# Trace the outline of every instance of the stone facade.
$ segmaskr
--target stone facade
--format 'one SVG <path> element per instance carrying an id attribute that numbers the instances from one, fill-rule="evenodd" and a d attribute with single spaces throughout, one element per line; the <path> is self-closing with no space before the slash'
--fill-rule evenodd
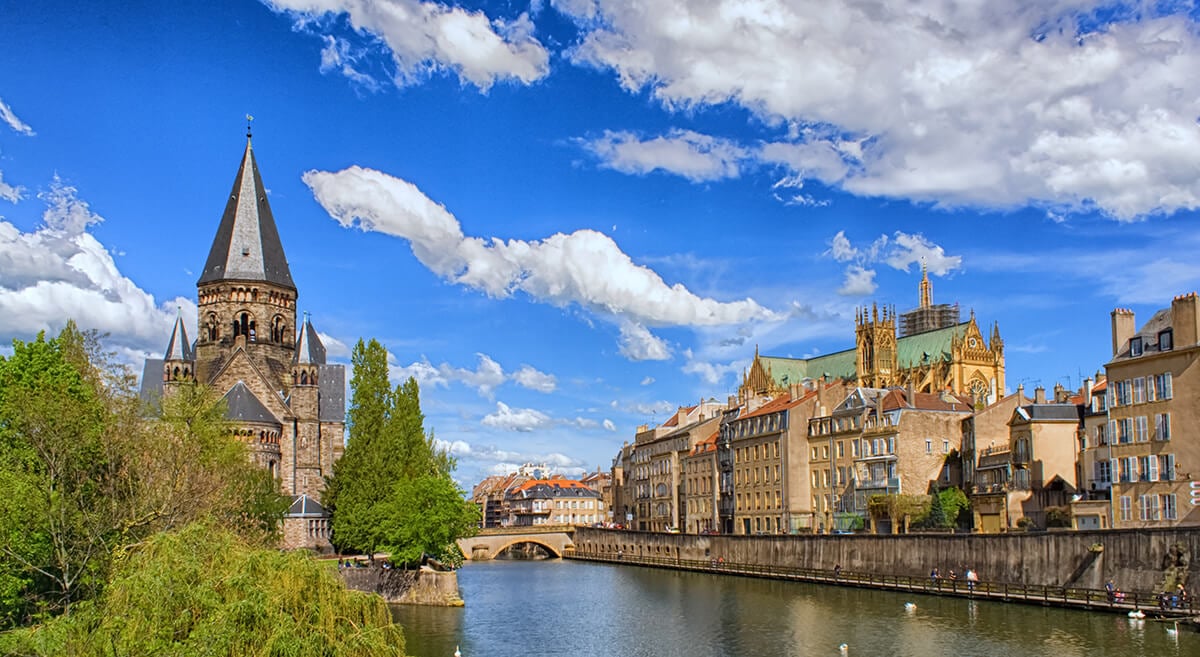
<path id="1" fill-rule="evenodd" d="M 284 547 L 329 550 L 327 513 L 315 502 L 333 465 L 344 451 L 345 375 L 343 366 L 326 364 L 325 349 L 310 321 L 297 322 L 298 291 L 293 283 L 249 139 L 197 290 L 199 331 L 195 344 L 188 344 L 183 321 L 178 319 L 163 359 L 148 359 L 142 381 L 143 397 L 169 395 L 174 387 L 189 381 L 208 386 L 225 396 L 229 431 L 247 444 L 252 460 L 275 475 L 282 492 L 293 497 L 293 510 L 284 522 Z"/>

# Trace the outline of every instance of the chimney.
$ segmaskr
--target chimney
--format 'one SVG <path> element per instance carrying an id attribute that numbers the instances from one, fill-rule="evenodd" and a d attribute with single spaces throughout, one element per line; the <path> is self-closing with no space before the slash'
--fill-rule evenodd
<path id="1" fill-rule="evenodd" d="M 1113 310 L 1111 314 L 1112 346 L 1112 354 L 1114 358 L 1119 354 L 1129 339 L 1136 333 L 1135 317 L 1132 310 L 1119 308 Z"/>
<path id="2" fill-rule="evenodd" d="M 1070 395 L 1061 383 L 1056 383 L 1054 389 L 1054 403 L 1064 403 L 1068 401 Z"/>
<path id="3" fill-rule="evenodd" d="M 911 379 L 907 384 L 906 391 L 906 400 L 908 408 L 915 407 L 915 401 L 914 390 L 913 385 Z"/>
<path id="4" fill-rule="evenodd" d="M 1084 401 L 1084 403 L 1090 405 L 1094 386 L 1093 378 L 1086 377 L 1083 383 L 1082 394 Z"/>
<path id="5" fill-rule="evenodd" d="M 1046 396 L 1045 389 L 1040 385 L 1035 388 L 1034 395 L 1034 404 L 1046 404 Z"/>
<path id="6" fill-rule="evenodd" d="M 1024 390 L 1023 383 L 1019 383 L 1016 392 L 1017 405 L 1023 405 L 1025 400 L 1024 394 Z"/>
<path id="7" fill-rule="evenodd" d="M 1197 308 L 1197 295 L 1194 291 L 1185 295 L 1178 296 L 1173 299 L 1171 308 L 1172 312 L 1171 322 L 1173 331 L 1173 341 L 1176 348 L 1194 346 L 1200 339 L 1200 315 Z"/>

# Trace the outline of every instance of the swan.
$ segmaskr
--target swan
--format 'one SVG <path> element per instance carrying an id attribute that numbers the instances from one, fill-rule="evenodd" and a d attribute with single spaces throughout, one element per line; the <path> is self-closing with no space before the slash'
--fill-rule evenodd
<path id="1" fill-rule="evenodd" d="M 906 611 L 912 611 L 916 609 L 916 604 L 912 602 L 905 602 L 904 607 Z"/>
<path id="2" fill-rule="evenodd" d="M 1173 626 L 1166 627 L 1166 631 L 1169 636 L 1176 636 L 1178 632 L 1178 621 L 1174 621 Z"/>
<path id="3" fill-rule="evenodd" d="M 1133 610 L 1128 613 L 1129 618 L 1136 619 L 1142 619 L 1146 618 L 1145 613 L 1140 610 Z"/>
<path id="4" fill-rule="evenodd" d="M 456 645 L 456 649 L 454 654 L 453 657 L 462 657 L 461 653 L 459 649 L 459 646 Z"/>
<path id="5" fill-rule="evenodd" d="M 848 652 L 848 645 L 845 643 L 843 643 L 839 645 L 839 649 L 840 653 L 845 654 L 849 653 Z"/>

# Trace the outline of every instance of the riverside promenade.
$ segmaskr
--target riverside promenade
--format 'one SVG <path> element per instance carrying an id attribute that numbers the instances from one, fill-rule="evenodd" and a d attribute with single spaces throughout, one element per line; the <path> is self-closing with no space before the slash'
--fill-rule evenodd
<path id="1" fill-rule="evenodd" d="M 932 595 L 1028 604 L 1127 614 L 1134 611 L 1142 611 L 1147 617 L 1180 620 L 1193 618 L 1197 613 L 1189 608 L 1162 608 L 1157 594 L 1143 591 L 1123 591 L 1121 600 L 1112 598 L 1102 589 L 1043 586 L 982 580 L 971 584 L 961 579 L 956 580 L 924 578 L 888 574 L 801 568 L 797 567 L 730 562 L 717 558 L 699 560 L 650 556 L 568 553 L 565 558 L 586 561 L 710 573 L 714 574 L 786 580 L 836 586 L 843 586 Z"/>

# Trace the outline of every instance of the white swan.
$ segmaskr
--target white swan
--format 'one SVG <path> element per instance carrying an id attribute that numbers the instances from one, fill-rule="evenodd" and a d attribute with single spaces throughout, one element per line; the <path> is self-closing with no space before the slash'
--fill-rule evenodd
<path id="1" fill-rule="evenodd" d="M 839 649 L 840 653 L 845 654 L 849 653 L 848 652 L 848 645 L 845 643 L 843 643 L 839 645 Z"/>
<path id="2" fill-rule="evenodd" d="M 1166 627 L 1166 631 L 1169 636 L 1176 636 L 1178 632 L 1178 621 L 1174 621 L 1173 626 Z"/>
<path id="3" fill-rule="evenodd" d="M 461 653 L 459 649 L 459 646 L 456 645 L 456 649 L 454 654 L 453 657 L 462 657 Z"/>
<path id="4" fill-rule="evenodd" d="M 911 602 L 905 602 L 904 607 L 906 611 L 911 611 L 915 610 L 917 605 L 915 603 Z"/>
<path id="5" fill-rule="evenodd" d="M 1136 619 L 1142 619 L 1146 618 L 1145 613 L 1140 610 L 1133 610 L 1128 613 L 1129 618 Z"/>

